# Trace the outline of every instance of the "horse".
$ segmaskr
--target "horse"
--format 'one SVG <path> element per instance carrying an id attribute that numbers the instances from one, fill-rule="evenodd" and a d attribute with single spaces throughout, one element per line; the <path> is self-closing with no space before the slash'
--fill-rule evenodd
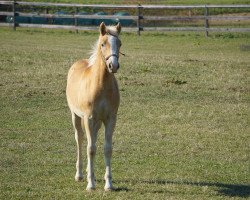
<path id="1" fill-rule="evenodd" d="M 105 134 L 104 151 L 106 172 L 104 177 L 105 181 L 104 189 L 107 191 L 113 190 L 111 168 L 112 144 L 112 138 L 117 118 L 117 114 L 120 100 L 120 96 L 117 81 L 114 75 L 120 67 L 119 62 L 119 56 L 121 44 L 119 37 L 121 30 L 121 26 L 119 22 L 116 26 L 107 26 L 102 22 L 99 28 L 100 34 L 96 44 L 93 49 L 92 54 L 89 59 L 84 59 L 74 63 L 69 70 L 67 80 L 66 95 L 69 108 L 72 114 L 72 121 L 75 133 L 75 138 L 77 145 L 77 157 L 75 181 L 83 181 L 83 161 L 82 157 L 83 139 L 83 126 L 84 126 L 88 144 L 87 145 L 87 186 L 86 190 L 90 191 L 95 189 L 94 162 L 94 158 L 96 154 L 96 149 L 97 133 L 103 123 L 105 127 Z"/>

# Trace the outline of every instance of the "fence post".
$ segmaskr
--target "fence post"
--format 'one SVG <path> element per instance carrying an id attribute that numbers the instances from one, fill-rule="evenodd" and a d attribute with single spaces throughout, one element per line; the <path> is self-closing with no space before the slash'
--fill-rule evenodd
<path id="1" fill-rule="evenodd" d="M 45 14 L 48 14 L 49 12 L 49 8 L 47 6 L 45 9 Z M 46 19 L 47 24 L 49 24 L 49 18 L 47 16 Z"/>
<path id="2" fill-rule="evenodd" d="M 205 11 L 204 15 L 205 19 L 205 36 L 208 37 L 208 32 L 209 24 L 208 17 L 209 13 L 207 5 L 205 5 Z"/>
<path id="3" fill-rule="evenodd" d="M 137 17 L 138 15 L 137 22 L 137 35 L 141 36 L 140 35 L 140 31 L 144 30 L 142 29 L 140 20 L 144 18 L 141 16 L 141 12 L 142 6 L 139 4 L 138 3 L 137 10 Z"/>
<path id="4" fill-rule="evenodd" d="M 16 31 L 16 0 L 14 0 L 13 3 L 13 31 Z"/>
<path id="5" fill-rule="evenodd" d="M 78 29 L 77 28 L 78 24 L 78 20 L 76 16 L 75 18 L 75 32 L 78 33 Z M 78 7 L 76 7 L 75 10 L 75 15 L 77 15 L 78 11 Z"/>

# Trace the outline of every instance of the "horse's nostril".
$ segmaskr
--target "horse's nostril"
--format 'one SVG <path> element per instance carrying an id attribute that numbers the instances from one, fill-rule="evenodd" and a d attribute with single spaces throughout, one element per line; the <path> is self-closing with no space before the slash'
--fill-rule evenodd
<path id="1" fill-rule="evenodd" d="M 110 63 L 108 67 L 110 68 L 108 69 L 112 69 L 112 64 Z"/>
<path id="2" fill-rule="evenodd" d="M 117 68 L 118 70 L 120 67 L 119 62 Z"/>

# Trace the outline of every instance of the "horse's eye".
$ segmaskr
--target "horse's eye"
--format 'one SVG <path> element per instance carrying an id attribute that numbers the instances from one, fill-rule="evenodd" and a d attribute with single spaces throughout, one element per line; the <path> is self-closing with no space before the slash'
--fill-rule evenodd
<path id="1" fill-rule="evenodd" d="M 103 44 L 100 46 L 105 47 L 105 43 L 101 43 Z"/>

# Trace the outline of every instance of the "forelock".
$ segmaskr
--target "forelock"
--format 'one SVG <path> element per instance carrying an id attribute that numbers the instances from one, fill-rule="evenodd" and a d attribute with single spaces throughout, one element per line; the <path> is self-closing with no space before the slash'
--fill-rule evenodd
<path id="1" fill-rule="evenodd" d="M 106 29 L 108 35 L 109 34 L 114 36 L 117 36 L 118 38 L 119 35 L 117 31 L 117 30 L 116 26 L 107 26 L 107 31 Z"/>

